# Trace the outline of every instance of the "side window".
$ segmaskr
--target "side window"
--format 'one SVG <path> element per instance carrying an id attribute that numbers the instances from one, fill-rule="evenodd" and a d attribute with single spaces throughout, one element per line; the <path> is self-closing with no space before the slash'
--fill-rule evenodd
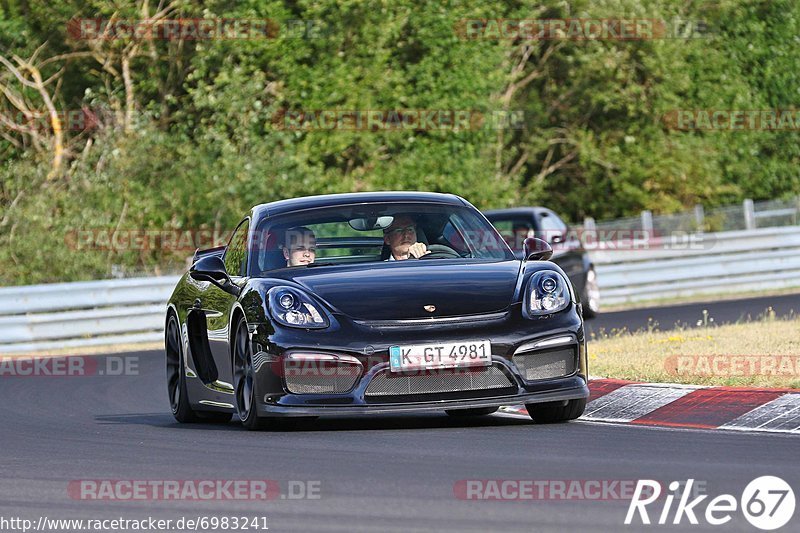
<path id="1" fill-rule="evenodd" d="M 461 253 L 469 251 L 463 237 L 457 228 L 453 225 L 452 221 L 448 221 L 445 226 L 442 232 L 442 237 L 446 240 L 450 247 Z"/>
<path id="2" fill-rule="evenodd" d="M 522 251 L 524 240 L 528 237 L 533 235 L 533 226 L 531 220 L 524 218 L 516 218 L 514 219 L 491 220 L 492 223 L 512 250 L 517 251 Z"/>
<path id="3" fill-rule="evenodd" d="M 247 264 L 247 242 L 249 230 L 249 220 L 244 220 L 235 231 L 231 239 L 225 254 L 224 261 L 226 270 L 230 276 L 244 276 Z"/>
<path id="4" fill-rule="evenodd" d="M 554 214 L 544 211 L 539 213 L 539 225 L 540 235 L 536 235 L 548 242 L 562 242 L 567 232 L 567 226 L 559 217 Z"/>

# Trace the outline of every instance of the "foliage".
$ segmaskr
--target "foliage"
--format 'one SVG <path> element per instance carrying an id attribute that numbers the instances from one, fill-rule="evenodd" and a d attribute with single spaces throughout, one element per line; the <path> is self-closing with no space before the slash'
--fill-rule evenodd
<path id="1" fill-rule="evenodd" d="M 53 81 L 47 88 L 58 110 L 91 109 L 98 116 L 95 127 L 65 131 L 65 165 L 53 172 L 53 132 L 46 126 L 28 134 L 4 128 L 0 143 L 0 285 L 105 277 L 114 269 L 146 273 L 177 269 L 192 251 L 155 249 L 80 250 L 69 239 L 81 230 L 230 230 L 251 205 L 293 196 L 347 191 L 420 189 L 458 193 L 481 208 L 545 203 L 572 220 L 633 215 L 643 208 L 666 214 L 703 202 L 706 206 L 799 194 L 800 140 L 796 131 L 675 131 L 663 118 L 676 109 L 771 109 L 793 107 L 800 85 L 792 59 L 800 28 L 800 7 L 789 0 L 723 0 L 701 4 L 665 0 L 477 1 L 354 0 L 203 2 L 175 0 L 157 5 L 141 0 L 66 2 L 6 0 L 0 3 L 0 56 L 34 60 Z M 644 40 L 570 40 L 464 39 L 460 20 L 505 18 L 644 18 L 707 24 L 708 32 L 693 37 Z M 165 18 L 273 20 L 281 30 L 275 38 L 196 40 L 81 40 L 68 30 L 71 18 L 150 17 L 166 6 Z M 524 120 L 511 128 L 298 130 L 282 127 L 282 113 L 327 110 L 467 110 L 491 117 L 503 112 L 523 113 Z M 43 95 L 23 86 L 0 64 L 0 83 L 22 94 L 32 108 L 44 110 Z M 0 96 L 0 113 L 14 115 L 14 105 Z M 123 64 L 130 66 L 131 83 L 125 81 Z"/>

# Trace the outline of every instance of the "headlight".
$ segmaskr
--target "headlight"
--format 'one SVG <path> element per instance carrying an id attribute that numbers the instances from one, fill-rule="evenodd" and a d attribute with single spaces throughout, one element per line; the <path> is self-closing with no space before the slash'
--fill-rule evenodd
<path id="1" fill-rule="evenodd" d="M 552 270 L 543 270 L 531 275 L 525 297 L 524 308 L 527 317 L 531 317 L 554 313 L 565 309 L 570 301 L 570 295 L 568 283 L 562 275 Z"/>
<path id="2" fill-rule="evenodd" d="M 279 323 L 286 326 L 302 328 L 327 328 L 330 324 L 325 312 L 318 303 L 314 302 L 311 297 L 299 290 L 287 287 L 275 287 L 268 291 L 270 315 Z"/>

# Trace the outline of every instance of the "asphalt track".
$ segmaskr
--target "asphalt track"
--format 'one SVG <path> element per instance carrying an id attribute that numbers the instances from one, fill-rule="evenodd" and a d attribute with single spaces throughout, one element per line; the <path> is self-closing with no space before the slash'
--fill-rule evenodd
<path id="1" fill-rule="evenodd" d="M 600 314 L 597 318 L 586 321 L 587 334 L 598 334 L 604 331 L 608 333 L 625 328 L 629 331 L 645 330 L 649 327 L 656 327 L 662 331 L 673 329 L 677 326 L 686 327 L 694 327 L 704 320 L 704 310 L 707 311 L 706 319 L 717 325 L 755 320 L 765 315 L 768 309 L 772 308 L 776 317 L 783 318 L 791 316 L 800 317 L 800 293 L 783 295 L 732 300 L 711 300 L 704 302 L 637 309 Z"/>
<path id="2" fill-rule="evenodd" d="M 800 439 L 790 435 L 648 428 L 585 422 L 539 426 L 526 419 L 500 415 L 458 421 L 441 415 L 321 420 L 254 434 L 234 422 L 222 425 L 178 425 L 168 412 L 162 352 L 126 353 L 130 374 L 52 377 L 0 377 L 0 448 L 0 518 L 108 518 L 144 519 L 154 517 L 176 520 L 182 517 L 264 516 L 270 531 L 708 531 L 756 531 L 738 510 L 725 526 L 689 526 L 685 516 L 680 526 L 623 526 L 629 500 L 562 500 L 484 501 L 456 497 L 459 480 L 531 480 L 548 481 L 653 479 L 666 482 L 691 478 L 703 483 L 711 497 L 728 492 L 738 499 L 749 480 L 765 475 L 779 476 L 800 490 Z M 276 480 L 286 496 L 290 480 L 319 482 L 319 499 L 252 501 L 126 501 L 91 501 L 69 492 L 70 481 L 83 480 Z M 800 510 L 783 530 L 800 531 Z M 663 505 L 662 499 L 649 515 L 656 521 Z M 709 498 L 699 505 L 701 515 Z"/>

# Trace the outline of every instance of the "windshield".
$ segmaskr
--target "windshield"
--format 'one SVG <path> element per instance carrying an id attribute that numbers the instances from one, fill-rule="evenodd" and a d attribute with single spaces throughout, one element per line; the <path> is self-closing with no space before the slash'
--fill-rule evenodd
<path id="1" fill-rule="evenodd" d="M 249 276 L 258 277 L 276 269 L 298 267 L 314 268 L 342 264 L 391 261 L 414 257 L 414 252 L 429 260 L 485 260 L 492 261 L 514 259 L 514 255 L 494 228 L 476 210 L 466 207 L 438 204 L 400 203 L 382 204 L 361 204 L 311 209 L 264 219 L 253 233 L 249 271 Z"/>

